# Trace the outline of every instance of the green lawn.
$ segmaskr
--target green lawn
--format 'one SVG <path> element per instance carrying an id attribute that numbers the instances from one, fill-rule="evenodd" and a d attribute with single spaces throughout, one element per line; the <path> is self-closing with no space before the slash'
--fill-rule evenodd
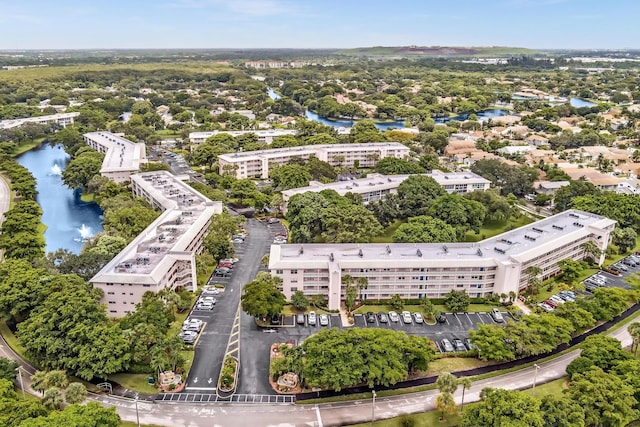
<path id="1" fill-rule="evenodd" d="M 146 374 L 140 374 L 120 373 L 120 374 L 109 375 L 109 380 L 116 382 L 126 388 L 132 390 L 144 393 L 151 394 L 156 394 L 158 391 L 155 386 L 148 384 L 148 377 L 153 375 L 152 373 Z"/>
<path id="2" fill-rule="evenodd" d="M 381 235 L 377 236 L 372 239 L 372 243 L 393 243 L 392 237 L 393 233 L 397 230 L 397 228 L 405 222 L 400 220 L 396 220 L 388 226 Z"/>
<path id="3" fill-rule="evenodd" d="M 26 141 L 22 143 L 20 143 L 16 149 L 12 154 L 15 158 L 16 157 L 39 146 L 45 139 L 45 137 L 41 137 L 34 140 Z"/>
<path id="4" fill-rule="evenodd" d="M 511 219 L 505 223 L 506 222 L 487 222 L 480 228 L 480 232 L 476 234 L 472 232 L 465 235 L 465 241 L 470 242 L 475 242 L 492 237 L 510 230 L 521 227 L 534 222 L 534 220 L 528 217 L 522 215 L 516 219 Z"/>
<path id="5" fill-rule="evenodd" d="M 459 407 L 455 414 L 445 414 L 445 420 L 440 422 L 440 411 L 432 411 L 402 416 L 374 422 L 373 425 L 377 427 L 396 427 L 401 426 L 401 418 L 406 417 L 412 419 L 414 427 L 431 427 L 435 426 L 444 427 L 456 427 L 460 425 L 462 421 L 462 417 L 459 413 Z M 535 394 L 538 398 L 544 395 L 561 395 L 566 383 L 567 378 L 565 377 L 542 385 L 536 386 Z M 362 423 L 353 426 L 366 427 L 372 423 Z M 478 403 L 472 403 L 464 406 L 466 408 L 475 406 Z M 525 391 L 531 393 L 531 390 Z M 367 399 L 370 400 L 370 395 Z"/>
<path id="6" fill-rule="evenodd" d="M 80 199 L 84 202 L 88 203 L 96 201 L 95 200 L 95 194 L 93 193 L 84 193 L 84 191 L 81 195 Z"/>
<path id="7" fill-rule="evenodd" d="M 25 349 L 19 344 L 18 340 L 8 326 L 5 320 L 0 321 L 0 333 L 4 338 L 8 345 L 21 357 L 26 359 L 25 354 Z"/>

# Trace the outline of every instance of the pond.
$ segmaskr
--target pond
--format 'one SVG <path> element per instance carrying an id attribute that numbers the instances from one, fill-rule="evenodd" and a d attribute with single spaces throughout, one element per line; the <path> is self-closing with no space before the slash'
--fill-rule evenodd
<path id="1" fill-rule="evenodd" d="M 78 255 L 84 242 L 95 234 L 102 231 L 102 211 L 96 203 L 86 203 L 81 200 L 79 191 L 70 190 L 63 182 L 61 175 L 69 160 L 69 156 L 65 152 L 61 145 L 52 146 L 46 143 L 17 157 L 18 163 L 27 168 L 36 179 L 38 195 L 37 201 L 43 209 L 42 222 L 48 227 L 45 232 L 46 252 L 52 252 L 58 249 L 66 249 Z"/>

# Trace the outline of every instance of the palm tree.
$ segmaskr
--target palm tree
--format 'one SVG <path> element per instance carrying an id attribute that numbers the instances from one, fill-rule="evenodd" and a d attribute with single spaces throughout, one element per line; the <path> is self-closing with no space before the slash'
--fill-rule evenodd
<path id="1" fill-rule="evenodd" d="M 36 391 L 43 393 L 47 387 L 47 385 L 46 372 L 42 371 L 36 371 L 31 377 L 31 387 Z"/>
<path id="2" fill-rule="evenodd" d="M 632 347 L 631 349 L 634 354 L 637 354 L 639 343 L 640 345 L 640 322 L 634 322 L 629 325 L 627 329 L 633 340 L 632 343 Z"/>
<path id="3" fill-rule="evenodd" d="M 455 392 L 458 386 L 458 382 L 456 377 L 452 374 L 448 372 L 442 372 L 439 376 L 436 381 L 436 386 L 442 393 L 446 393 L 451 394 Z"/>
<path id="4" fill-rule="evenodd" d="M 468 377 L 463 377 L 458 379 L 458 384 L 462 386 L 463 390 L 462 394 L 461 411 L 462 413 L 464 410 L 464 403 L 465 391 L 470 388 L 472 384 L 472 380 Z"/>
<path id="5" fill-rule="evenodd" d="M 55 387 L 61 389 L 66 388 L 69 383 L 68 378 L 67 380 L 66 372 L 62 370 L 54 370 L 48 372 L 45 377 L 45 381 L 47 388 L 51 387 Z"/>
<path id="6" fill-rule="evenodd" d="M 435 405 L 437 409 L 441 411 L 441 415 L 440 420 L 441 421 L 445 420 L 444 416 L 445 412 L 449 414 L 453 413 L 455 410 L 456 404 L 455 406 L 455 401 L 451 393 L 445 393 L 438 394 Z"/>
<path id="7" fill-rule="evenodd" d="M 368 278 L 366 277 L 357 277 L 355 281 L 359 294 L 359 298 L 362 302 L 363 298 L 362 290 L 368 288 Z"/>
<path id="8" fill-rule="evenodd" d="M 588 240 L 588 241 L 581 245 L 584 250 L 586 255 L 590 255 L 592 256 L 594 260 L 598 260 L 602 254 L 602 252 L 598 246 L 592 240 Z"/>
<path id="9" fill-rule="evenodd" d="M 543 272 L 541 268 L 536 266 L 530 266 L 524 272 L 529 275 L 528 283 L 529 287 L 534 293 L 538 293 L 538 289 L 542 282 L 538 276 Z"/>
<path id="10" fill-rule="evenodd" d="M 514 291 L 510 291 L 509 294 L 509 302 L 514 302 L 516 297 L 516 293 Z"/>
<path id="11" fill-rule="evenodd" d="M 74 382 L 69 384 L 65 391 L 65 401 L 70 404 L 75 404 L 83 402 L 87 396 L 87 391 L 85 386 L 81 383 L 77 382 Z"/>
<path id="12" fill-rule="evenodd" d="M 45 391 L 42 401 L 43 406 L 49 409 L 60 409 L 63 402 L 63 395 L 61 390 L 57 387 L 51 387 Z"/>
<path id="13" fill-rule="evenodd" d="M 507 294 L 505 293 L 501 293 L 500 296 L 500 302 L 504 302 L 507 298 Z"/>

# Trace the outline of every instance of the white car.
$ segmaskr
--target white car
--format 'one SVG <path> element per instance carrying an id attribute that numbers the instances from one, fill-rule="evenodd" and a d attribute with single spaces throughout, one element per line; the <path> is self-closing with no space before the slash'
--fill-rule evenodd
<path id="1" fill-rule="evenodd" d="M 218 295 L 220 292 L 220 290 L 214 286 L 208 286 L 204 288 L 202 292 L 202 295 L 206 296 L 211 295 Z"/>
<path id="2" fill-rule="evenodd" d="M 214 304 L 210 302 L 200 302 L 196 305 L 195 309 L 198 310 L 213 310 L 214 306 Z"/>
<path id="3" fill-rule="evenodd" d="M 217 303 L 217 299 L 211 296 L 203 296 L 205 297 L 201 297 L 199 301 L 201 303 L 210 303 L 214 305 Z"/>
<path id="4" fill-rule="evenodd" d="M 504 319 L 501 312 L 497 308 L 493 308 L 490 313 L 493 319 L 496 323 L 500 323 L 504 322 Z"/>
<path id="5" fill-rule="evenodd" d="M 192 331 L 199 332 L 201 329 L 203 325 L 203 321 L 199 319 L 189 319 L 184 322 L 183 321 L 182 330 L 185 331 Z"/>
<path id="6" fill-rule="evenodd" d="M 319 314 L 319 322 L 321 326 L 328 326 L 329 324 L 329 316 L 325 314 L 321 314 L 320 316 Z"/>
<path id="7" fill-rule="evenodd" d="M 316 319 L 317 321 L 316 314 L 314 311 L 310 311 L 307 317 L 307 321 L 309 325 L 314 326 L 316 325 Z"/>
<path id="8" fill-rule="evenodd" d="M 412 317 L 410 312 L 408 311 L 403 311 L 401 314 L 402 319 L 405 324 L 411 324 L 412 322 Z"/>
<path id="9" fill-rule="evenodd" d="M 398 322 L 400 319 L 400 318 L 397 312 L 393 311 L 390 311 L 388 314 L 390 321 L 396 323 L 394 322 Z"/>
<path id="10" fill-rule="evenodd" d="M 424 321 L 423 317 L 420 313 L 416 312 L 412 314 L 414 315 L 413 316 L 416 324 L 422 324 Z"/>

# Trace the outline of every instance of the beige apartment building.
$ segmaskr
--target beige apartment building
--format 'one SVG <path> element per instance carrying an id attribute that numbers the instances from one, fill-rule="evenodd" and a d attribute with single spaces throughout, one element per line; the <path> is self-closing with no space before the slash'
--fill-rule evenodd
<path id="1" fill-rule="evenodd" d="M 210 200 L 173 175 L 165 171 L 158 171 L 132 175 L 131 180 L 133 194 L 137 197 L 143 197 L 154 207 L 161 210 L 162 214 L 139 235 L 130 244 L 99 271 L 90 281 L 94 287 L 102 289 L 104 294 L 101 302 L 107 306 L 107 315 L 118 318 L 136 310 L 134 306 L 142 300 L 142 295 L 147 291 L 158 292 L 164 289 L 178 290 L 183 289 L 195 291 L 197 287 L 195 255 L 202 251 L 202 244 L 213 215 L 222 213 L 222 202 Z"/>
<path id="2" fill-rule="evenodd" d="M 408 174 L 402 175 L 385 175 L 373 173 L 364 178 L 328 183 L 323 183 L 316 181 L 311 181 L 309 186 L 282 191 L 283 201 L 282 211 L 286 214 L 288 201 L 295 195 L 307 192 L 320 192 L 324 190 L 333 190 L 342 196 L 348 193 L 352 193 L 360 195 L 364 204 L 386 198 L 388 194 L 396 194 L 400 184 L 413 175 Z M 478 190 L 486 191 L 490 188 L 491 182 L 472 172 L 453 172 L 447 173 L 437 170 L 422 175 L 431 177 L 449 193 L 463 194 Z"/>
<path id="3" fill-rule="evenodd" d="M 191 143 L 198 144 L 204 143 L 210 137 L 220 134 L 227 134 L 231 136 L 236 137 L 247 134 L 255 134 L 259 143 L 271 144 L 276 137 L 287 135 L 295 136 L 297 134 L 297 130 L 291 129 L 269 129 L 267 130 L 258 130 L 236 131 L 215 131 L 193 132 L 189 133 L 189 139 Z"/>
<path id="4" fill-rule="evenodd" d="M 272 275 L 283 278 L 283 293 L 289 300 L 295 291 L 302 290 L 306 296 L 321 295 L 327 299 L 329 309 L 338 309 L 346 294 L 346 287 L 342 282 L 343 276 L 364 277 L 368 280 L 368 287 L 359 291 L 362 297 L 369 300 L 388 299 L 397 293 L 402 299 L 441 298 L 452 290 L 464 291 L 473 298 L 512 292 L 517 294 L 528 286 L 527 268 L 534 265 L 542 270 L 541 280 L 559 274 L 558 262 L 568 258 L 578 260 L 585 259 L 584 243 L 592 240 L 603 253 L 610 242 L 615 221 L 601 216 L 581 211 L 570 210 L 476 243 L 342 244 L 299 244 L 271 245 L 269 268 Z M 605 259 L 602 254 L 599 264 Z"/>
<path id="5" fill-rule="evenodd" d="M 41 124 L 48 124 L 55 123 L 63 127 L 63 128 L 74 123 L 74 118 L 81 114 L 78 112 L 72 112 L 68 113 L 63 113 L 25 118 L 4 120 L 0 121 L 0 129 L 8 129 L 22 126 L 27 123 Z"/>
<path id="6" fill-rule="evenodd" d="M 135 143 L 120 136 L 109 132 L 91 132 L 83 135 L 84 140 L 91 148 L 104 154 L 105 155 L 100 172 L 102 176 L 106 177 L 110 180 L 117 183 L 128 181 L 131 175 L 139 172 L 141 165 L 148 162 L 146 158 L 146 148 L 144 143 Z"/>
<path id="7" fill-rule="evenodd" d="M 234 173 L 237 179 L 250 178 L 268 178 L 270 168 L 287 164 L 294 158 L 306 160 L 313 156 L 334 166 L 353 166 L 357 164 L 361 167 L 374 167 L 378 160 L 388 157 L 405 158 L 411 153 L 409 148 L 397 142 L 380 142 L 378 143 L 341 144 L 314 145 L 276 149 L 224 154 L 218 157 L 219 170 L 220 174 Z"/>

